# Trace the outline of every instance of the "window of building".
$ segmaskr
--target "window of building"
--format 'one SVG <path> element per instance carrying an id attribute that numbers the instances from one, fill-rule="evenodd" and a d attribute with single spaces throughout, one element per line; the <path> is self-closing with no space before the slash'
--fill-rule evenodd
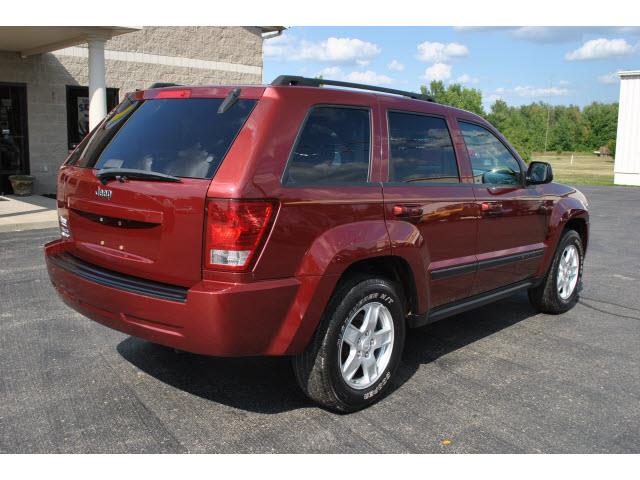
<path id="1" fill-rule="evenodd" d="M 68 149 L 71 150 L 75 148 L 89 132 L 89 91 L 88 87 L 78 86 L 66 86 L 66 93 L 67 120 L 68 136 Z M 119 90 L 115 88 L 107 88 L 107 111 L 112 110 L 118 103 L 118 94 Z"/>
<path id="2" fill-rule="evenodd" d="M 368 180 L 370 153 L 370 114 L 368 109 L 332 106 L 313 107 L 308 115 L 298 139 L 295 145 L 284 176 L 284 184 L 313 184 L 363 183 Z"/>
<path id="3" fill-rule="evenodd" d="M 459 174 L 451 138 L 445 120 L 441 118 L 402 112 L 388 112 L 389 136 L 389 180 L 397 182 L 459 183 Z"/>
<path id="4" fill-rule="evenodd" d="M 459 121 L 459 126 L 464 139 L 473 170 L 474 183 L 506 185 L 517 185 L 521 183 L 522 174 L 519 162 L 514 157 L 504 144 L 489 131 L 481 126 L 465 122 Z"/>

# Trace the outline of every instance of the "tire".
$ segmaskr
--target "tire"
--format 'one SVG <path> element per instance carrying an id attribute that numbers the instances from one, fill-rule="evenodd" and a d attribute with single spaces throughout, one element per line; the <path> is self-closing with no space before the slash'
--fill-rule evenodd
<path id="1" fill-rule="evenodd" d="M 293 358 L 293 366 L 298 384 L 308 397 L 326 409 L 338 412 L 352 412 L 368 406 L 379 400 L 387 389 L 400 361 L 405 338 L 405 314 L 404 303 L 397 286 L 393 282 L 382 278 L 358 277 L 342 282 L 333 295 L 312 340 L 303 353 Z M 347 372 L 343 376 L 343 367 Z"/>
<path id="2" fill-rule="evenodd" d="M 556 249 L 552 264 L 543 282 L 539 285 L 529 290 L 529 298 L 532 305 L 540 312 L 551 314 L 561 314 L 573 308 L 578 300 L 582 279 L 584 252 L 581 237 L 575 230 L 566 230 L 563 234 Z M 578 261 L 575 280 L 564 284 L 564 289 L 560 278 L 568 278 L 559 273 L 560 269 L 567 273 L 567 263 L 563 259 L 563 255 L 572 255 L 566 252 L 574 252 Z M 568 269 L 573 272 L 575 266 Z"/>

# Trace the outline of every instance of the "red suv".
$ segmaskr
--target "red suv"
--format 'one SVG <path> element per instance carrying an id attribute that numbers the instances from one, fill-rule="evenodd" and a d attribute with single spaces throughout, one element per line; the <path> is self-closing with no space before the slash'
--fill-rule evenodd
<path id="1" fill-rule="evenodd" d="M 577 302 L 589 229 L 587 199 L 574 188 L 552 183 L 551 166 L 541 162 L 526 164 L 498 131 L 477 115 L 433 102 L 430 98 L 414 93 L 334 81 L 285 76 L 266 86 L 165 87 L 133 92 L 76 148 L 59 171 L 58 204 L 61 238 L 46 245 L 45 252 L 50 278 L 65 303 L 90 318 L 125 333 L 182 350 L 213 356 L 290 355 L 299 385 L 310 398 L 332 410 L 352 411 L 371 404 L 382 396 L 400 361 L 407 328 L 420 326 L 527 289 L 538 311 L 561 314 Z M 323 85 L 351 88 L 319 88 Z"/>

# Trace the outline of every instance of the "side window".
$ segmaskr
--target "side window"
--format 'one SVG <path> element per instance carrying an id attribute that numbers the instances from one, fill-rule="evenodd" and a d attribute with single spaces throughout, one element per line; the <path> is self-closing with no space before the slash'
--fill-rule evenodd
<path id="1" fill-rule="evenodd" d="M 389 135 L 389 181 L 401 182 L 458 183 L 459 179 L 458 169 L 451 138 L 445 120 L 441 118 L 401 112 L 388 112 Z"/>
<path id="2" fill-rule="evenodd" d="M 357 183 L 367 182 L 369 169 L 371 128 L 369 110 L 361 108 L 322 106 L 313 108 L 308 115 L 293 151 L 283 178 L 283 183 L 290 185 L 299 185 Z"/>
<path id="3" fill-rule="evenodd" d="M 474 183 L 506 185 L 519 185 L 522 175 L 520 165 L 503 143 L 494 136 L 491 132 L 484 128 L 474 124 L 459 121 L 458 123 L 465 142 L 473 171 Z"/>

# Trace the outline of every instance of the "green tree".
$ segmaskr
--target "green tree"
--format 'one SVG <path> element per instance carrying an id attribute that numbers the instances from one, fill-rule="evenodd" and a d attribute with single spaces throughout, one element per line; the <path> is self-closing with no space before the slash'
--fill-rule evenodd
<path id="1" fill-rule="evenodd" d="M 606 104 L 594 102 L 583 108 L 583 115 L 586 128 L 588 132 L 586 146 L 590 149 L 598 149 L 599 147 L 607 145 L 611 141 L 615 141 L 617 132 L 618 103 Z"/>
<path id="2" fill-rule="evenodd" d="M 531 143 L 531 135 L 524 116 L 518 107 L 509 107 L 504 100 L 497 100 L 491 107 L 490 112 L 487 116 L 487 120 L 492 124 L 506 137 L 522 158 L 528 161 L 534 148 Z"/>
<path id="3" fill-rule="evenodd" d="M 484 116 L 485 112 L 482 103 L 482 94 L 479 90 L 465 87 L 459 84 L 454 83 L 447 86 L 441 81 L 432 81 L 428 89 L 424 84 L 420 88 L 422 94 L 427 94 L 432 96 L 436 102 L 465 110 Z"/>
<path id="4" fill-rule="evenodd" d="M 429 87 L 422 85 L 421 92 L 432 96 L 436 102 L 470 111 L 485 117 L 491 123 L 504 135 L 526 161 L 530 160 L 532 152 L 551 151 L 592 151 L 606 145 L 614 155 L 617 129 L 618 103 L 607 104 L 595 102 L 583 108 L 573 105 L 552 105 L 541 102 L 518 106 L 509 106 L 504 100 L 497 100 L 492 104 L 489 113 L 485 112 L 482 103 L 482 95 L 479 90 L 456 84 L 445 85 L 443 81 L 431 81 Z"/>

